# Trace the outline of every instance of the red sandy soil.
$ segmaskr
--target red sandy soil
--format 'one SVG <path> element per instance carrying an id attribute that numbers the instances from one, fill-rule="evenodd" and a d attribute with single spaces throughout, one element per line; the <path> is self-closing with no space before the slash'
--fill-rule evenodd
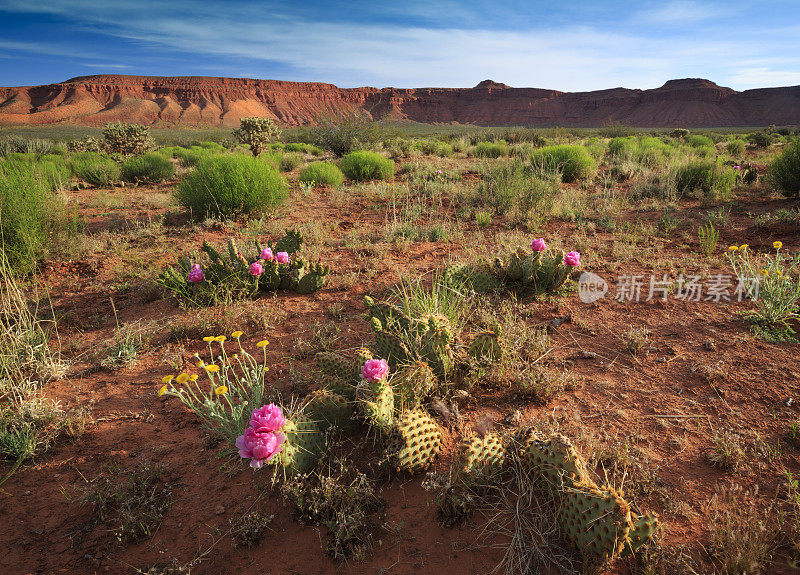
<path id="1" fill-rule="evenodd" d="M 613 123 L 646 127 L 696 127 L 800 125 L 800 86 L 736 91 L 702 79 L 669 80 L 660 88 L 646 90 L 621 88 L 571 93 L 547 89 L 515 88 L 488 80 L 472 88 L 424 88 L 406 89 L 365 87 L 346 89 L 323 83 L 208 77 L 158 77 L 111 75 L 83 76 L 51 85 L 0 88 L 0 124 L 36 124 L 71 123 L 95 126 L 118 120 L 156 126 L 236 126 L 242 116 L 270 117 L 286 125 L 314 124 L 320 116 L 358 111 L 377 117 L 384 116 L 427 123 L 453 123 L 492 126 L 599 126 Z"/>
<path id="2" fill-rule="evenodd" d="M 18 470 L 0 490 L 0 513 L 6 526 L 0 531 L 0 572 L 4 574 L 125 573 L 175 559 L 183 565 L 202 555 L 192 574 L 258 573 L 289 574 L 334 573 L 491 573 L 504 551 L 490 546 L 503 538 L 480 534 L 485 521 L 479 515 L 456 529 L 439 526 L 430 494 L 421 489 L 421 477 L 398 476 L 380 488 L 388 503 L 386 531 L 367 562 L 339 564 L 326 556 L 321 544 L 326 529 L 300 525 L 268 485 L 269 473 L 252 471 L 243 463 L 224 474 L 197 421 L 177 400 L 156 398 L 160 377 L 173 372 L 162 362 L 169 342 L 166 326 L 134 366 L 116 371 L 96 371 L 87 355 L 110 337 L 116 324 L 108 296 L 113 297 L 120 322 L 156 320 L 164 324 L 191 319 L 197 310 L 180 308 L 172 299 L 150 301 L 143 293 L 115 291 L 114 262 L 94 255 L 80 261 L 55 261 L 44 269 L 44 281 L 51 286 L 54 306 L 62 320 L 59 336 L 75 359 L 68 375 L 48 386 L 48 395 L 70 405 L 90 406 L 95 421 L 76 443 L 65 442 Z M 621 303 L 606 299 L 587 306 L 574 294 L 560 301 L 523 302 L 526 320 L 535 325 L 569 315 L 568 321 L 551 330 L 553 360 L 565 360 L 585 381 L 577 390 L 563 393 L 546 406 L 535 405 L 502 386 L 474 391 L 477 399 L 462 410 L 468 422 L 488 414 L 501 429 L 503 417 L 519 409 L 525 421 L 560 420 L 568 434 L 589 436 L 602 443 L 627 443 L 646 452 L 652 477 L 627 485 L 640 508 L 659 512 L 666 523 L 665 546 L 686 545 L 711 573 L 709 558 L 698 545 L 707 542 L 706 513 L 715 483 L 760 486 L 761 497 L 772 497 L 785 469 L 800 475 L 800 452 L 783 439 L 790 422 L 798 419 L 800 364 L 797 344 L 771 344 L 754 339 L 736 313 L 750 304 L 701 302 Z M 343 304 L 342 337 L 335 345 L 348 348 L 371 340 L 362 302 L 364 293 L 378 294 L 398 279 L 398 270 L 420 273 L 433 270 L 465 248 L 447 242 L 413 243 L 406 251 L 390 248 L 378 266 L 375 282 L 342 291 L 329 288 L 311 296 L 286 295 L 259 300 L 254 306 L 265 314 L 283 313 L 268 332 L 244 325 L 246 347 L 267 336 L 272 379 L 288 386 L 287 357 L 299 338 L 308 339 L 314 320 L 327 321 L 326 311 L 332 304 Z M 174 503 L 153 538 L 127 547 L 118 544 L 82 498 L 112 463 L 127 468 L 143 460 L 165 465 Z M 340 224 L 322 253 L 334 271 L 333 288 L 338 276 L 361 268 L 353 250 L 337 244 L 352 226 L 381 226 L 383 218 L 371 210 L 334 206 L 322 191 L 298 201 L 284 225 L 320 218 Z M 774 240 L 783 240 L 785 250 L 800 250 L 800 230 L 795 226 L 756 228 L 745 214 L 774 210 L 778 205 L 756 196 L 745 198 L 724 229 L 721 244 L 748 242 L 753 249 L 767 249 Z M 746 433 L 757 432 L 766 443 L 781 450 L 775 461 L 751 454 L 752 460 L 741 472 L 724 472 L 707 462 L 714 430 L 727 427 Z M 156 249 L 144 237 L 140 247 L 156 270 L 175 260 L 176 253 L 198 248 L 204 239 L 219 242 L 235 230 L 192 227 L 175 219 Z M 117 225 L 120 218 L 156 217 L 166 212 L 130 201 L 112 217 L 92 205 L 97 189 L 69 193 L 93 235 Z M 231 519 L 252 508 L 276 516 L 265 541 L 253 550 L 237 548 L 228 532 Z M 625 351 L 618 336 L 632 325 L 652 331 L 652 349 L 637 357 Z M 585 267 L 606 276 L 653 272 L 635 263 L 608 274 L 601 262 L 585 261 Z M 545 236 L 569 239 L 576 229 L 573 223 L 557 222 L 547 225 Z M 670 254 L 687 253 L 678 243 L 648 237 Z M 197 333 L 182 352 L 184 359 L 205 348 Z M 719 374 L 704 378 L 695 368 L 722 362 Z M 631 210 L 620 215 L 619 221 L 656 216 Z M 614 235 L 597 231 L 602 243 L 611 244 Z M 496 223 L 487 231 L 487 243 L 502 227 Z M 770 567 L 768 573 L 789 573 L 780 563 Z M 682 216 L 698 211 L 698 205 L 683 205 Z M 435 466 L 444 471 L 449 462 L 442 456 Z M 622 561 L 613 572 L 629 573 Z M 676 504 L 683 504 L 689 512 L 675 513 Z M 779 207 L 798 207 L 783 200 Z"/>

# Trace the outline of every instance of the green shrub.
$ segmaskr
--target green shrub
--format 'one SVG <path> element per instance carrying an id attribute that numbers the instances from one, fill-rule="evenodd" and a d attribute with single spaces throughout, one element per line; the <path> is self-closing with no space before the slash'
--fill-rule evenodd
<path id="1" fill-rule="evenodd" d="M 35 265 L 50 249 L 58 235 L 66 229 L 62 202 L 59 196 L 53 192 L 52 183 L 37 165 L 6 161 L 0 163 L 0 244 L 3 253 L 12 270 L 24 272 L 31 271 Z"/>
<path id="2" fill-rule="evenodd" d="M 613 157 L 621 159 L 628 159 L 632 157 L 636 147 L 635 140 L 629 137 L 625 137 L 623 138 L 612 138 L 608 144 L 609 154 Z"/>
<path id="3" fill-rule="evenodd" d="M 220 216 L 231 216 L 238 213 L 248 213 L 254 211 L 267 211 L 275 208 L 285 200 L 288 194 L 287 184 L 276 170 L 261 160 L 241 154 L 217 155 L 201 160 L 195 168 L 184 177 L 177 187 L 175 193 L 178 203 L 192 213 L 195 217 Z"/>
<path id="4" fill-rule="evenodd" d="M 747 136 L 747 141 L 755 147 L 761 149 L 769 147 L 771 144 L 773 139 L 771 135 L 764 131 L 761 131 L 752 133 Z"/>
<path id="5" fill-rule="evenodd" d="M 669 132 L 669 136 L 676 139 L 686 139 L 690 135 L 690 131 L 686 129 L 675 129 Z"/>
<path id="6" fill-rule="evenodd" d="M 454 151 L 452 146 L 444 142 L 437 140 L 422 140 L 415 143 L 414 147 L 418 149 L 426 155 L 435 155 L 441 157 L 448 157 L 452 155 Z"/>
<path id="7" fill-rule="evenodd" d="M 536 170 L 546 174 L 560 174 L 564 182 L 571 182 L 592 177 L 597 169 L 597 163 L 583 146 L 575 145 L 559 145 L 545 147 L 534 151 L 531 157 L 531 163 Z"/>
<path id="8" fill-rule="evenodd" d="M 678 168 L 675 174 L 675 187 L 678 194 L 691 196 L 694 192 L 700 192 L 704 197 L 727 199 L 730 195 L 736 180 L 736 172 L 728 167 L 716 162 L 699 160 L 690 163 Z"/>
<path id="9" fill-rule="evenodd" d="M 343 183 L 344 179 L 344 175 L 340 169 L 334 164 L 327 162 L 313 162 L 307 166 L 301 171 L 299 181 L 307 183 L 313 182 L 318 185 L 325 185 L 331 187 L 337 187 Z"/>
<path id="10" fill-rule="evenodd" d="M 478 142 L 472 150 L 472 155 L 477 157 L 496 158 L 507 155 L 509 151 L 508 146 L 505 141 L 501 141 L 495 142 Z"/>
<path id="11" fill-rule="evenodd" d="M 303 162 L 302 158 L 300 154 L 295 152 L 293 153 L 284 153 L 280 155 L 280 171 L 285 172 L 289 172 L 293 170 L 299 166 Z"/>
<path id="12" fill-rule="evenodd" d="M 285 144 L 284 149 L 290 152 L 298 152 L 311 155 L 318 156 L 322 155 L 323 151 L 322 149 L 310 144 L 294 142 Z"/>
<path id="13" fill-rule="evenodd" d="M 742 140 L 736 139 L 727 143 L 726 148 L 727 153 L 732 156 L 740 156 L 745 153 L 746 147 L 746 143 Z"/>
<path id="14" fill-rule="evenodd" d="M 210 141 L 205 141 L 198 144 L 197 143 L 197 147 L 208 150 L 218 152 L 225 152 L 226 148 L 222 145 L 216 142 Z"/>
<path id="15" fill-rule="evenodd" d="M 781 191 L 788 197 L 796 197 L 800 196 L 800 138 L 796 138 L 786 146 L 781 154 L 773 161 L 768 170 L 767 175 L 768 182 L 777 189 Z"/>
<path id="16" fill-rule="evenodd" d="M 176 147 L 172 152 L 174 157 L 179 159 L 180 162 L 183 167 L 193 167 L 203 160 L 211 157 L 215 154 L 210 150 L 205 149 L 198 146 L 193 146 L 190 148 Z"/>
<path id="17" fill-rule="evenodd" d="M 713 147 L 714 143 L 712 139 L 706 136 L 698 135 L 693 135 L 688 138 L 688 144 L 694 148 Z"/>
<path id="18" fill-rule="evenodd" d="M 312 143 L 319 147 L 330 151 L 339 156 L 344 156 L 359 149 L 370 147 L 379 142 L 393 139 L 401 135 L 397 130 L 389 127 L 381 122 L 372 120 L 363 114 L 355 116 L 336 116 L 319 119 L 317 126 L 309 129 L 308 137 Z"/>
<path id="19" fill-rule="evenodd" d="M 140 182 L 155 183 L 174 177 L 175 173 L 175 168 L 172 162 L 168 159 L 156 153 L 149 153 L 142 156 L 132 158 L 124 162 L 121 170 L 122 176 L 125 181 L 136 183 Z"/>
<path id="20" fill-rule="evenodd" d="M 121 171 L 119 164 L 114 160 L 108 157 L 92 152 L 82 152 L 72 156 L 69 161 L 69 166 L 73 174 L 92 185 L 100 187 L 107 187 L 120 179 Z"/>
<path id="21" fill-rule="evenodd" d="M 116 122 L 106 124 L 103 131 L 103 148 L 106 152 L 127 155 L 139 155 L 147 151 L 155 148 L 155 144 L 150 134 L 148 127 L 131 123 Z"/>
<path id="22" fill-rule="evenodd" d="M 340 160 L 339 167 L 344 174 L 350 179 L 356 181 L 361 181 L 375 179 L 383 180 L 393 178 L 395 171 L 395 167 L 394 162 L 377 153 L 368 151 L 361 150 L 349 154 Z"/>

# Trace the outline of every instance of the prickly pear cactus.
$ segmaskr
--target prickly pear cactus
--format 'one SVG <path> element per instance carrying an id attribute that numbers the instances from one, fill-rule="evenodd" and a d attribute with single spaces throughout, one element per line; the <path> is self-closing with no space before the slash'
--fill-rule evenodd
<path id="1" fill-rule="evenodd" d="M 369 425 L 382 433 L 387 433 L 394 422 L 395 400 L 393 389 L 386 378 L 376 382 L 362 380 L 356 388 L 356 400 L 360 412 Z"/>
<path id="2" fill-rule="evenodd" d="M 313 293 L 321 289 L 324 285 L 330 271 L 330 267 L 317 263 L 311 263 L 304 267 L 303 272 L 298 281 L 295 290 L 298 293 L 303 295 Z"/>
<path id="3" fill-rule="evenodd" d="M 520 453 L 522 459 L 535 468 L 551 489 L 557 491 L 563 488 L 569 488 L 577 483 L 586 484 L 592 483 L 584 462 L 567 437 L 557 434 L 545 440 L 536 435 L 533 430 L 529 430 L 522 440 L 522 445 Z"/>
<path id="4" fill-rule="evenodd" d="M 410 354 L 406 345 L 398 336 L 385 330 L 381 321 L 376 317 L 371 318 L 371 324 L 375 337 L 375 349 L 379 356 L 386 358 L 389 363 L 393 365 L 401 364 L 410 360 Z"/>
<path id="5" fill-rule="evenodd" d="M 476 434 L 466 437 L 462 440 L 460 448 L 462 467 L 463 472 L 476 476 L 491 475 L 500 471 L 505 461 L 505 449 L 499 436 L 494 433 L 489 433 L 482 436 Z"/>
<path id="6" fill-rule="evenodd" d="M 326 374 L 344 379 L 349 379 L 353 377 L 353 372 L 352 363 L 338 353 L 330 352 L 319 352 L 315 357 L 316 364 L 319 370 Z"/>
<path id="7" fill-rule="evenodd" d="M 438 314 L 430 314 L 414 321 L 412 328 L 419 342 L 420 354 L 438 377 L 443 378 L 452 370 L 454 353 L 451 346 L 454 338 L 449 321 L 445 316 Z"/>
<path id="8" fill-rule="evenodd" d="M 277 241 L 273 250 L 275 253 L 280 252 L 287 252 L 290 256 L 299 251 L 304 241 L 303 234 L 296 230 L 286 230 L 284 237 L 283 237 Z"/>
<path id="9" fill-rule="evenodd" d="M 393 440 L 389 447 L 389 460 L 396 469 L 414 472 L 425 469 L 432 463 L 442 446 L 442 433 L 435 421 L 424 411 L 420 409 L 404 411 L 398 419 L 393 430 Z"/>
<path id="10" fill-rule="evenodd" d="M 564 254 L 562 250 L 555 250 L 550 256 L 543 258 L 537 270 L 533 279 L 534 288 L 537 294 L 548 293 L 554 292 L 565 283 L 569 275 L 570 269 L 563 262 L 564 258 Z"/>
<path id="11" fill-rule="evenodd" d="M 367 361 L 374 358 L 372 352 L 368 348 L 362 347 L 355 351 L 354 357 L 353 368 L 353 375 L 357 380 L 361 375 L 361 369 Z"/>
<path id="12" fill-rule="evenodd" d="M 306 415 L 298 414 L 287 420 L 281 431 L 285 434 L 286 438 L 281 451 L 272 461 L 287 475 L 293 475 L 299 473 L 307 473 L 315 466 L 321 455 L 323 444 L 323 439 L 319 424 Z"/>
<path id="13" fill-rule="evenodd" d="M 370 318 L 375 318 L 379 320 L 384 329 L 395 331 L 403 331 L 408 330 L 411 320 L 400 308 L 393 304 L 383 301 L 377 302 L 369 296 L 365 296 L 364 300 L 367 307 Z"/>
<path id="14" fill-rule="evenodd" d="M 579 483 L 563 492 L 557 513 L 563 533 L 583 555 L 585 564 L 592 567 L 600 567 L 608 564 L 619 556 L 628 540 L 631 525 L 629 504 L 616 491 L 608 487 L 599 489 L 594 486 Z"/>
<path id="15" fill-rule="evenodd" d="M 313 420 L 319 423 L 321 427 L 337 426 L 344 431 L 348 431 L 353 428 L 355 422 L 353 418 L 355 411 L 354 405 L 343 396 L 328 389 L 322 389 L 313 392 L 307 397 L 304 412 Z"/>
<path id="16" fill-rule="evenodd" d="M 657 514 L 653 513 L 642 515 L 638 515 L 631 512 L 632 526 L 629 533 L 629 539 L 626 543 L 621 556 L 626 556 L 635 553 L 640 547 L 648 542 L 655 534 L 659 526 L 659 522 Z"/>
<path id="17" fill-rule="evenodd" d="M 504 350 L 501 340 L 502 334 L 501 326 L 496 322 L 490 329 L 480 333 L 475 336 L 469 346 L 469 355 L 478 360 L 487 360 L 491 362 L 498 361 L 503 358 Z"/>
<path id="18" fill-rule="evenodd" d="M 436 375 L 427 363 L 423 361 L 417 361 L 403 366 L 397 371 L 392 379 L 392 384 L 396 393 L 396 397 L 400 410 L 404 410 L 418 407 L 421 401 L 429 394 L 436 389 L 437 383 Z"/>
<path id="19" fill-rule="evenodd" d="M 263 272 L 258 281 L 259 289 L 266 291 L 274 291 L 280 288 L 281 278 L 277 263 L 274 260 L 263 262 Z"/>
<path id="20" fill-rule="evenodd" d="M 506 281 L 514 282 L 518 282 L 522 280 L 525 274 L 524 264 L 531 254 L 523 248 L 520 248 L 513 252 L 509 255 L 504 266 L 502 266 Z"/>
<path id="21" fill-rule="evenodd" d="M 489 265 L 482 263 L 473 265 L 461 263 L 457 263 L 449 266 L 445 271 L 442 278 L 445 285 L 455 288 L 465 287 L 473 290 L 478 293 L 488 293 L 498 289 L 503 285 L 495 272 Z"/>

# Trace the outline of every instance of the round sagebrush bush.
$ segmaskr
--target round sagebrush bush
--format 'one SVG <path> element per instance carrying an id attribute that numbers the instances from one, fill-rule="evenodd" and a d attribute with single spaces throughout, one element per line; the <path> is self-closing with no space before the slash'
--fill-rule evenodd
<path id="1" fill-rule="evenodd" d="M 541 148 L 534 151 L 530 158 L 533 168 L 542 173 L 554 175 L 560 174 L 563 181 L 567 183 L 590 178 L 594 175 L 597 169 L 597 163 L 583 146 L 577 145 L 557 145 Z"/>
<path id="2" fill-rule="evenodd" d="M 384 180 L 392 178 L 395 172 L 395 167 L 394 162 L 377 153 L 368 151 L 361 150 L 349 154 L 340 160 L 339 167 L 344 174 L 350 179 L 356 181 L 361 181 L 377 179 Z"/>
<path id="3" fill-rule="evenodd" d="M 706 136 L 700 135 L 693 135 L 688 138 L 688 143 L 691 147 L 695 148 L 714 147 L 714 141 L 710 138 Z"/>
<path id="4" fill-rule="evenodd" d="M 800 138 L 796 138 L 786 146 L 781 154 L 773 161 L 768 170 L 767 175 L 768 182 L 774 187 L 779 190 L 787 197 L 796 197 L 800 196 Z"/>
<path id="5" fill-rule="evenodd" d="M 134 183 L 157 183 L 175 176 L 175 168 L 172 162 L 161 154 L 155 153 L 147 153 L 142 156 L 132 158 L 124 162 L 121 171 L 123 180 Z"/>
<path id="6" fill-rule="evenodd" d="M 343 183 L 344 179 L 344 175 L 340 169 L 334 164 L 327 162 L 313 162 L 307 166 L 301 171 L 299 179 L 301 182 L 308 183 L 313 182 L 318 185 L 325 185 L 331 187 L 337 187 Z"/>
<path id="7" fill-rule="evenodd" d="M 271 210 L 283 203 L 288 195 L 288 186 L 278 171 L 260 159 L 242 154 L 226 154 L 203 159 L 181 181 L 175 191 L 176 201 L 196 217 L 221 216 L 231 216 L 236 214 Z"/>
<path id="8" fill-rule="evenodd" d="M 114 160 L 105 156 L 92 152 L 82 152 L 72 156 L 69 161 L 70 171 L 76 176 L 92 185 L 100 187 L 106 187 L 120 179 L 121 171 L 119 164 Z"/>

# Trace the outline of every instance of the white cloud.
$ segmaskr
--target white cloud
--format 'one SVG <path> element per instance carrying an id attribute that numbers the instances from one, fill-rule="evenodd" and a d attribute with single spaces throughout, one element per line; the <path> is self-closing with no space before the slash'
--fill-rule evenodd
<path id="1" fill-rule="evenodd" d="M 778 87 L 779 86 L 800 85 L 800 71 L 775 70 L 764 67 L 757 67 L 755 68 L 747 68 L 737 71 L 732 77 L 732 81 L 737 85 L 747 88 Z"/>

